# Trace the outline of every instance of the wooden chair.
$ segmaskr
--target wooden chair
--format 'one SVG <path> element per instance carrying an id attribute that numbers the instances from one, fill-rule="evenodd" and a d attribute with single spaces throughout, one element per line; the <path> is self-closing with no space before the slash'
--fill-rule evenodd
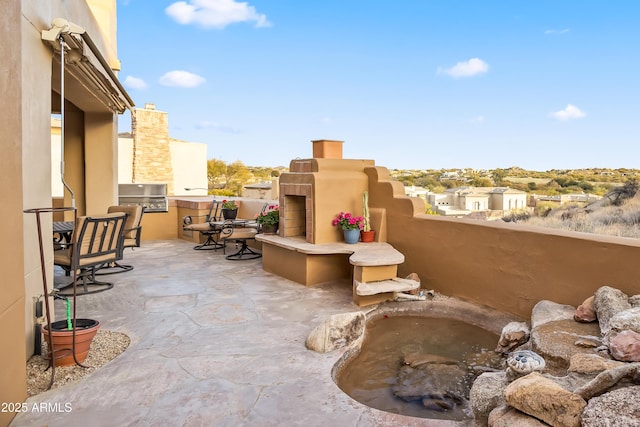
<path id="1" fill-rule="evenodd" d="M 183 219 L 183 230 L 197 231 L 206 238 L 204 242 L 193 247 L 198 250 L 216 250 L 223 247 L 223 245 L 220 241 L 221 227 L 214 224 L 216 222 L 223 221 L 222 216 L 222 201 L 218 201 L 214 199 L 212 202 L 209 212 L 204 218 L 203 222 L 193 224 L 193 216 L 185 216 Z"/>
<path id="2" fill-rule="evenodd" d="M 68 271 L 76 271 L 75 280 L 70 284 L 62 287 L 57 294 L 63 296 L 81 295 L 101 292 L 113 287 L 113 283 L 96 281 L 95 276 L 96 271 L 105 264 L 118 261 L 121 248 L 126 214 L 122 212 L 118 212 L 99 216 L 83 216 L 77 218 L 75 224 L 69 248 L 54 251 L 54 264 L 60 266 Z M 77 286 L 82 281 L 82 290 L 78 293 Z M 72 287 L 72 291 L 64 290 Z"/>
<path id="3" fill-rule="evenodd" d="M 109 206 L 107 213 L 123 212 L 127 215 L 124 226 L 122 244 L 119 253 L 118 261 L 104 265 L 96 275 L 114 274 L 132 270 L 134 266 L 119 263 L 124 257 L 124 250 L 127 248 L 133 248 L 140 247 L 141 235 L 142 230 L 141 223 L 142 217 L 144 213 L 144 207 L 135 205 L 129 206 L 117 205 L 119 206 Z"/>

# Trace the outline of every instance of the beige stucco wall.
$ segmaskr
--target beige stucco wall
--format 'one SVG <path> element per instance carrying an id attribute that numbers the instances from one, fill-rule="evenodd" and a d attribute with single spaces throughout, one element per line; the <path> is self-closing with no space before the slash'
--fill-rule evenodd
<path id="1" fill-rule="evenodd" d="M 182 195 L 199 194 L 195 191 L 186 192 L 185 188 L 207 188 L 208 184 L 207 173 L 207 145 L 203 143 L 195 143 L 171 139 L 169 144 L 173 174 L 173 195 Z"/>
<path id="2" fill-rule="evenodd" d="M 21 402 L 26 396 L 25 361 L 33 353 L 34 299 L 43 294 L 41 267 L 35 214 L 22 212 L 26 209 L 50 207 L 52 203 L 51 113 L 59 112 L 59 80 L 51 47 L 41 40 L 41 31 L 50 28 L 53 18 L 62 17 L 81 26 L 88 32 L 99 49 L 105 48 L 99 25 L 93 18 L 87 2 L 54 0 L 49 2 L 37 0 L 3 1 L 0 28 L 4 42 L 0 44 L 0 54 L 3 59 L 3 71 L 0 85 L 3 101 L 0 105 L 0 116 L 3 132 L 0 168 L 3 172 L 3 202 L 0 207 L 3 220 L 2 231 L 3 238 L 12 244 L 0 246 L 0 256 L 3 261 L 2 297 L 0 301 L 0 333 L 4 340 L 3 362 L 0 366 L 0 402 Z M 68 170 L 78 193 L 78 207 L 82 212 L 101 209 L 113 200 L 115 177 L 115 143 L 116 116 L 107 109 L 101 111 L 92 103 L 93 111 L 89 115 L 82 112 L 82 102 L 91 102 L 91 98 L 74 79 L 66 79 L 70 111 L 65 124 L 69 133 Z M 53 260 L 52 245 L 44 245 L 45 273 L 52 284 Z M 51 214 L 45 214 L 42 218 L 44 242 L 51 242 Z M 115 13 L 115 0 L 94 0 L 103 7 Z M 6 426 L 14 414 L 0 411 L 0 426 Z M 86 169 L 72 172 L 83 156 Z M 85 187 L 95 193 L 84 197 Z"/>
<path id="3" fill-rule="evenodd" d="M 85 128 L 84 159 L 89 168 L 85 171 L 86 213 L 91 214 L 105 213 L 109 207 L 118 203 L 118 194 L 117 179 L 118 175 L 117 136 L 117 115 L 110 113 L 85 113 Z"/>
<path id="4" fill-rule="evenodd" d="M 4 339 L 3 347 L 14 351 L 4 351 L 3 362 L 0 366 L 0 402 L 21 402 L 26 398 L 24 328 L 15 326 L 24 323 L 25 309 L 25 297 L 24 280 L 25 274 L 23 253 L 24 249 L 23 220 L 22 208 L 24 203 L 23 186 L 23 159 L 25 149 L 22 144 L 24 129 L 22 117 L 28 112 L 29 107 L 22 102 L 22 93 L 26 89 L 21 76 L 23 56 L 28 55 L 15 47 L 14 43 L 2 42 L 0 46 L 0 55 L 3 59 L 3 74 L 0 80 L 0 92 L 5 100 L 0 104 L 0 122 L 4 136 L 1 141 L 3 154 L 0 158 L 0 169 L 3 173 L 2 202 L 0 206 L 0 214 L 3 219 L 2 226 L 2 237 L 12 245 L 0 245 L 0 258 L 3 264 L 2 292 L 3 296 L 0 300 L 0 334 Z M 20 4 L 16 2 L 3 2 L 2 14 L 0 14 L 0 34 L 5 41 L 13 40 L 20 44 L 24 37 L 22 28 L 24 21 L 22 17 Z M 0 426 L 7 425 L 14 414 L 0 412 Z"/>
<path id="5" fill-rule="evenodd" d="M 133 138 L 129 137 L 120 137 L 118 140 L 118 183 L 133 183 Z"/>

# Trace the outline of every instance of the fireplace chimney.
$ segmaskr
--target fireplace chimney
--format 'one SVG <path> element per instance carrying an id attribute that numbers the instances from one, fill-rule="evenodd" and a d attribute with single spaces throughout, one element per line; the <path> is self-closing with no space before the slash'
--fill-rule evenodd
<path id="1" fill-rule="evenodd" d="M 339 159 L 343 159 L 342 148 L 343 141 L 331 140 L 312 140 L 313 148 L 313 158 Z"/>

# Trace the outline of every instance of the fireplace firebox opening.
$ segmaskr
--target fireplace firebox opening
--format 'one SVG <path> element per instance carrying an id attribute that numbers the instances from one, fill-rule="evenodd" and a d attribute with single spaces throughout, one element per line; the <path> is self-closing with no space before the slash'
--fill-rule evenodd
<path id="1" fill-rule="evenodd" d="M 306 196 L 286 195 L 284 197 L 284 216 L 285 222 L 284 237 L 294 237 L 299 236 L 306 237 Z"/>

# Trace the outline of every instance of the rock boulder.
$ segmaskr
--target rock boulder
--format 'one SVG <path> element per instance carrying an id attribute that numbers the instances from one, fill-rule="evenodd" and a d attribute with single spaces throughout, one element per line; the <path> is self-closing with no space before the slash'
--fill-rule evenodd
<path id="1" fill-rule="evenodd" d="M 524 377 L 518 379 L 509 384 L 505 390 L 505 397 L 507 404 L 525 413 L 541 420 L 553 426 L 579 427 L 581 414 L 587 403 L 580 396 L 566 390 L 551 380 L 544 377 L 540 374 L 534 372 Z"/>
<path id="2" fill-rule="evenodd" d="M 499 372 L 494 372 L 484 373 L 477 377 L 471 388 L 469 398 L 471 408 L 478 425 L 486 425 L 489 413 L 495 408 L 505 404 L 504 391 L 509 383 L 506 377 L 506 373 L 503 371 Z"/>
<path id="3" fill-rule="evenodd" d="M 616 337 L 612 339 L 609 346 L 612 357 L 619 361 L 630 362 L 640 362 L 640 334 L 631 330 L 626 330 L 619 333 Z"/>
<path id="4" fill-rule="evenodd" d="M 594 306 L 602 334 L 606 336 L 610 329 L 609 321 L 612 317 L 619 312 L 631 308 L 628 296 L 620 290 L 607 286 L 603 286 L 596 291 L 594 297 Z"/>
<path id="5" fill-rule="evenodd" d="M 343 313 L 330 316 L 327 320 L 316 327 L 307 338 L 305 343 L 307 348 L 316 352 L 325 353 L 344 347 L 361 338 L 364 333 L 366 322 L 365 314 L 361 312 L 354 312 L 350 313 Z"/>
<path id="6" fill-rule="evenodd" d="M 504 354 L 508 353 L 515 349 L 529 340 L 530 334 L 530 327 L 524 322 L 510 322 L 503 328 L 495 351 Z"/>
<path id="7" fill-rule="evenodd" d="M 597 320 L 596 312 L 594 306 L 594 298 L 596 297 L 592 296 L 588 298 L 579 306 L 577 308 L 574 315 L 574 320 L 580 322 L 588 323 Z"/>
<path id="8" fill-rule="evenodd" d="M 627 427 L 637 427 L 640 423 L 640 386 L 633 386 L 614 390 L 612 391 L 590 399 L 585 409 L 582 414 L 582 427 L 600 427 L 604 426 Z"/>

